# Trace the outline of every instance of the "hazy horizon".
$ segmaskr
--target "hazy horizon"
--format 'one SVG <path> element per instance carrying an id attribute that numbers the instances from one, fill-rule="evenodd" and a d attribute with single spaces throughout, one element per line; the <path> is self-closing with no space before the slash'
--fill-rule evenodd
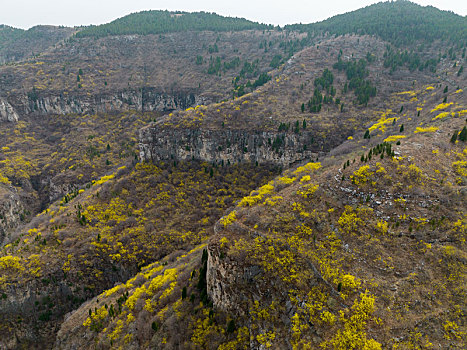
<path id="1" fill-rule="evenodd" d="M 0 13 L 0 23 L 18 28 L 27 29 L 37 25 L 76 26 L 98 25 L 109 22 L 132 13 L 147 10 L 161 10 L 194 12 L 199 11 L 214 12 L 223 16 L 242 17 L 257 22 L 282 26 L 287 24 L 300 23 L 311 23 L 323 20 L 333 16 L 358 9 L 382 1 L 360 0 L 331 0 L 327 2 L 328 6 L 324 8 L 315 1 L 306 2 L 295 0 L 291 0 L 287 2 L 274 0 L 269 1 L 261 0 L 253 2 L 242 0 L 238 0 L 234 3 L 209 0 L 202 0 L 195 3 L 187 0 L 164 0 L 155 2 L 150 0 L 136 0 L 131 3 L 121 0 L 107 1 L 83 0 L 79 2 L 73 1 L 45 0 L 19 0 L 2 5 L 3 9 Z M 451 0 L 418 0 L 413 2 L 425 6 L 430 5 L 443 10 L 451 11 L 461 16 L 467 16 L 467 1 Z"/>

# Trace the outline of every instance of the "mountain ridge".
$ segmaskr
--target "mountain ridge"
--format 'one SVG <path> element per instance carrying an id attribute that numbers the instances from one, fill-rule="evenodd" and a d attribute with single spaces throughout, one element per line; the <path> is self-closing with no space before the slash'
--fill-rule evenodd
<path id="1" fill-rule="evenodd" d="M 69 36 L 32 58 L 0 66 L 0 349 L 110 349 L 117 348 L 140 349 L 364 349 L 465 348 L 466 243 L 467 126 L 465 42 L 438 41 L 428 45 L 415 39 L 412 51 L 372 35 L 317 33 L 274 28 L 236 31 L 194 31 L 141 35 L 110 35 L 96 38 Z"/>

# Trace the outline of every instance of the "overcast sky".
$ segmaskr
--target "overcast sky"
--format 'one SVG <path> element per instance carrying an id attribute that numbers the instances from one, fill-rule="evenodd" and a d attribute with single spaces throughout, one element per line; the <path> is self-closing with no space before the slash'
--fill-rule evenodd
<path id="1" fill-rule="evenodd" d="M 380 1 L 361 0 L 240 0 L 98 0 L 0 0 L 0 23 L 26 29 L 39 24 L 46 24 L 72 26 L 106 23 L 133 12 L 152 9 L 196 11 L 203 10 L 229 16 L 244 17 L 248 19 L 269 24 L 282 25 L 294 23 L 310 23 L 323 20 L 334 15 L 357 9 Z M 446 10 L 450 10 L 463 16 L 467 16 L 467 0 L 415 0 L 414 2 L 425 6 L 430 5 Z"/>

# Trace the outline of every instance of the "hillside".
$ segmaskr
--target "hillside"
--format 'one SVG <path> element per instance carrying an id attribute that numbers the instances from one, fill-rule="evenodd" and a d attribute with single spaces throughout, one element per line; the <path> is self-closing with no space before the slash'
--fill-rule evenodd
<path id="1" fill-rule="evenodd" d="M 340 35 L 352 33 L 362 35 L 375 35 L 397 46 L 411 47 L 414 42 L 425 45 L 430 45 L 437 41 L 443 41 L 457 47 L 465 46 L 467 34 L 467 18 L 448 11 L 443 11 L 431 6 L 424 7 L 406 0 L 382 2 L 340 15 L 335 16 L 321 22 L 304 25 L 294 25 L 286 26 L 286 29 L 308 31 L 327 32 L 331 34 Z"/>
<path id="2" fill-rule="evenodd" d="M 287 57 L 290 51 L 281 44 L 299 41 L 307 35 L 292 34 L 273 31 L 249 31 L 218 33 L 208 31 L 157 35 L 114 36 L 100 38 L 71 38 L 38 58 L 24 62 L 0 67 L 0 96 L 13 106 L 19 115 L 40 114 L 92 113 L 126 109 L 168 111 L 179 108 L 186 108 L 194 104 L 217 102 L 232 95 L 232 80 L 246 67 L 249 77 L 253 78 L 271 69 L 270 64 L 274 57 Z"/>
<path id="3" fill-rule="evenodd" d="M 281 348 L 318 348 L 341 349 L 421 348 L 428 347 L 461 349 L 465 347 L 466 218 L 465 214 L 466 178 L 465 167 L 467 152 L 465 141 L 450 142 L 452 134 L 466 126 L 466 109 L 464 91 L 456 90 L 447 95 L 448 103 L 443 103 L 443 88 L 416 84 L 412 90 L 393 93 L 393 110 L 403 102 L 405 113 L 385 116 L 369 127 L 370 139 L 360 133 L 337 148 L 319 162 L 313 162 L 288 170 L 243 198 L 217 222 L 208 246 L 202 245 L 188 253 L 144 267 L 138 275 L 91 300 L 67 318 L 58 334 L 56 348 L 67 349 L 78 343 L 82 348 L 122 346 L 133 348 L 149 348 L 160 343 L 164 347 L 223 349 L 250 347 Z"/>
<path id="4" fill-rule="evenodd" d="M 467 83 L 465 48 L 463 16 L 402 1 L 374 5 L 315 24 L 288 26 L 284 29 L 209 13 L 150 11 L 132 14 L 99 27 L 59 28 L 68 35 L 55 41 L 52 27 L 41 52 L 0 66 L 0 349 L 426 349 L 463 349 L 467 347 L 466 303 Z M 0 39 L 15 44 L 25 32 L 1 26 Z M 432 25 L 425 38 L 420 34 Z"/>
<path id="5" fill-rule="evenodd" d="M 138 129 L 166 112 L 229 98 L 234 88 L 232 80 L 243 71 L 246 77 L 254 79 L 271 69 L 270 63 L 275 56 L 284 55 L 284 50 L 278 45 L 283 41 L 296 39 L 294 34 L 286 35 L 276 32 L 243 31 L 238 33 L 217 34 L 208 32 L 185 34 L 175 33 L 162 37 L 150 35 L 131 38 L 115 37 L 98 39 L 86 38 L 69 41 L 36 59 L 12 65 L 0 67 L 0 132 L 2 139 L 0 154 L 0 173 L 11 182 L 24 200 L 23 209 L 15 210 L 17 216 L 27 220 L 67 193 L 101 176 L 129 160 L 134 160 L 138 152 L 137 145 Z M 259 47 L 267 40 L 272 44 L 266 50 Z"/>
<path id="6" fill-rule="evenodd" d="M 49 49 L 63 40 L 71 36 L 76 31 L 72 28 L 49 26 L 37 26 L 33 27 L 28 30 L 24 30 L 10 27 L 4 25 L 0 25 L 0 64 L 23 60 L 39 54 Z"/>
<path id="7" fill-rule="evenodd" d="M 257 23 L 241 18 L 234 18 L 221 16 L 214 13 L 200 12 L 194 12 L 192 13 L 179 11 L 175 12 L 163 11 L 142 11 L 118 19 L 109 23 L 97 26 L 92 26 L 79 31 L 75 37 L 101 37 L 113 35 L 126 35 L 137 34 L 141 35 L 156 34 L 175 32 L 200 31 L 208 31 L 221 32 L 230 31 L 257 30 L 272 29 L 272 26 Z"/>
<path id="8" fill-rule="evenodd" d="M 233 163 L 238 161 L 271 162 L 287 166 L 298 161 L 320 157 L 355 133 L 360 132 L 371 122 L 379 119 L 394 108 L 393 93 L 402 91 L 416 83 L 429 83 L 440 80 L 431 70 L 412 69 L 406 65 L 387 65 L 388 50 L 383 41 L 366 36 L 347 36 L 335 38 L 323 38 L 318 43 L 299 52 L 278 69 L 272 71 L 260 84 L 255 80 L 240 79 L 235 83 L 237 99 L 170 113 L 140 131 L 140 142 L 141 156 L 146 160 L 189 159 L 200 159 L 214 162 Z M 458 69 L 451 66 L 451 58 L 445 58 L 438 65 L 438 75 L 447 76 L 451 90 L 463 85 L 464 74 L 457 76 Z"/>

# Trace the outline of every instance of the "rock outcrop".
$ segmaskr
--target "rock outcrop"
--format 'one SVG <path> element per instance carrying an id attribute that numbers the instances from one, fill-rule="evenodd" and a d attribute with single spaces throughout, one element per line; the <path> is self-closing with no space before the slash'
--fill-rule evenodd
<path id="1" fill-rule="evenodd" d="M 134 110 L 142 112 L 155 111 L 166 112 L 178 109 L 185 109 L 196 104 L 203 104 L 211 102 L 209 98 L 201 97 L 191 92 L 185 92 L 181 91 L 173 93 L 160 92 L 157 89 L 148 87 L 136 90 L 128 90 L 115 92 L 107 94 L 91 95 L 67 95 L 50 93 L 43 96 L 41 94 L 34 92 L 27 95 L 18 95 L 10 97 L 10 103 L 0 99 L 0 120 L 7 119 L 13 121 L 18 119 L 18 114 L 15 109 L 22 114 L 27 115 L 33 114 L 38 115 L 52 115 L 98 113 L 120 112 L 130 110 Z"/>
<path id="2" fill-rule="evenodd" d="M 0 184 L 0 247 L 2 246 L 6 236 L 12 230 L 20 224 L 21 218 L 21 214 L 23 213 L 24 209 L 21 203 L 21 201 L 15 189 L 5 185 Z"/>
<path id="3" fill-rule="evenodd" d="M 0 98 L 0 122 L 16 122 L 19 120 L 19 116 L 15 109 L 14 109 L 10 103 L 4 99 Z"/>
<path id="4" fill-rule="evenodd" d="M 277 164 L 285 166 L 308 159 L 316 158 L 317 153 L 326 147 L 326 140 L 316 141 L 313 131 L 299 133 L 271 132 L 251 130 L 242 130 L 222 129 L 218 130 L 198 129 L 167 128 L 161 127 L 157 124 L 152 124 L 140 130 L 139 144 L 140 148 L 140 158 L 144 161 L 154 161 L 175 159 L 180 160 L 187 160 L 196 159 L 210 162 L 225 163 L 252 162 Z"/>
<path id="5" fill-rule="evenodd" d="M 206 278 L 208 295 L 216 308 L 238 315 L 243 315 L 243 308 L 240 306 L 245 302 L 247 302 L 249 298 L 241 293 L 238 293 L 240 285 L 244 285 L 249 276 L 254 275 L 254 271 L 248 271 L 239 265 L 237 261 L 223 258 L 219 246 L 215 244 L 210 244 L 208 251 L 208 258 Z"/>

